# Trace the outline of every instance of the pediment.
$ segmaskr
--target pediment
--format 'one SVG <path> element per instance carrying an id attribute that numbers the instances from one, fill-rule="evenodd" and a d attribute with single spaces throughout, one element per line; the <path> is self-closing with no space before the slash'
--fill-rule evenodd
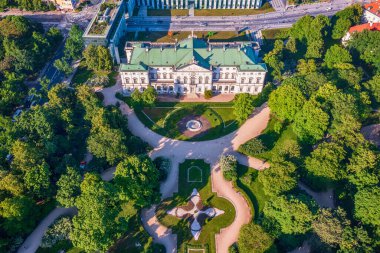
<path id="1" fill-rule="evenodd" d="M 210 72 L 210 70 L 201 66 L 200 66 L 195 63 L 191 63 L 193 64 L 186 65 L 182 67 L 177 69 L 178 72 L 197 71 L 198 72 Z"/>

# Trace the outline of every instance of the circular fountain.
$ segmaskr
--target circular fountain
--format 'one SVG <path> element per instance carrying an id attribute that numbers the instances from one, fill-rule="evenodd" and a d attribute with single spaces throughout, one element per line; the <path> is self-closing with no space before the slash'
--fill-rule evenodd
<path id="1" fill-rule="evenodd" d="M 200 130 L 201 130 L 202 126 L 202 123 L 200 121 L 196 120 L 191 120 L 186 123 L 186 127 L 189 131 L 196 132 Z"/>

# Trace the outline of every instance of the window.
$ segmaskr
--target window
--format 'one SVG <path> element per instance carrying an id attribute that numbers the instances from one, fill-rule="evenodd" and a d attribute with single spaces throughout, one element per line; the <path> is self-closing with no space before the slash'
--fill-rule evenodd
<path id="1" fill-rule="evenodd" d="M 137 78 L 133 78 L 133 83 L 136 84 L 137 84 Z"/>
<path id="2" fill-rule="evenodd" d="M 241 78 L 241 83 L 245 83 L 245 78 L 243 78 L 245 77 Z"/>
<path id="3" fill-rule="evenodd" d="M 145 78 L 143 76 L 141 79 L 141 83 L 145 83 Z"/>
<path id="4" fill-rule="evenodd" d="M 258 87 L 256 85 L 254 88 L 255 93 L 256 92 L 258 91 Z"/>
<path id="5" fill-rule="evenodd" d="M 173 89 L 173 86 L 169 86 L 169 91 L 173 91 L 174 87 Z"/>
<path id="6" fill-rule="evenodd" d="M 228 91 L 228 86 L 225 86 L 224 89 L 224 91 Z"/>
<path id="7" fill-rule="evenodd" d="M 215 91 L 216 90 L 216 86 L 212 86 L 212 90 Z"/>
<path id="8" fill-rule="evenodd" d="M 234 91 L 234 86 L 231 86 L 230 91 Z"/>
<path id="9" fill-rule="evenodd" d="M 235 74 L 232 74 L 231 79 L 235 79 Z"/>
<path id="10" fill-rule="evenodd" d="M 161 86 L 157 86 L 156 89 L 159 91 L 161 91 Z"/>
<path id="11" fill-rule="evenodd" d="M 163 73 L 163 79 L 166 79 L 167 75 L 166 73 Z"/>
<path id="12" fill-rule="evenodd" d="M 130 82 L 130 79 L 129 78 L 125 78 L 125 82 L 128 83 Z"/>
<path id="13" fill-rule="evenodd" d="M 229 73 L 226 73 L 225 76 L 226 79 L 230 78 L 229 77 Z"/>
<path id="14" fill-rule="evenodd" d="M 153 73 L 150 75 L 151 79 L 155 79 L 155 74 Z"/>
<path id="15" fill-rule="evenodd" d="M 185 87 L 183 88 L 184 92 L 187 92 L 187 87 Z"/>
<path id="16" fill-rule="evenodd" d="M 198 90 L 198 92 L 201 92 L 202 88 L 199 87 Z"/>
<path id="17" fill-rule="evenodd" d="M 261 79 L 261 77 L 258 77 L 256 81 L 256 83 L 260 83 Z"/>
<path id="18" fill-rule="evenodd" d="M 201 75 L 199 78 L 199 83 L 200 85 L 203 81 L 203 77 Z"/>
<path id="19" fill-rule="evenodd" d="M 170 79 L 173 79 L 173 74 L 171 72 L 169 76 L 170 76 Z"/>
<path id="20" fill-rule="evenodd" d="M 209 82 L 209 78 L 210 77 L 206 76 L 205 81 L 206 84 L 210 83 Z"/>
<path id="21" fill-rule="evenodd" d="M 189 78 L 185 77 L 184 78 L 184 82 L 182 83 L 187 83 L 187 79 Z"/>
<path id="22" fill-rule="evenodd" d="M 251 76 L 249 79 L 249 83 L 252 84 L 253 82 L 253 78 Z"/>
<path id="23" fill-rule="evenodd" d="M 218 91 L 222 91 L 222 86 L 219 86 L 218 89 Z"/>

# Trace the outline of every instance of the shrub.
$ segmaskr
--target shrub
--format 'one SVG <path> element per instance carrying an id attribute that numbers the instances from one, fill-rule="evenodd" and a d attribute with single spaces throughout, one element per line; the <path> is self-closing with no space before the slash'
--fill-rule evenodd
<path id="1" fill-rule="evenodd" d="M 205 90 L 204 95 L 205 99 L 211 99 L 213 95 L 212 91 L 210 90 Z"/>
<path id="2" fill-rule="evenodd" d="M 91 87 L 104 87 L 108 85 L 110 80 L 109 81 L 109 77 L 106 75 L 97 75 L 86 81 L 86 84 L 90 86 Z"/>
<path id="3" fill-rule="evenodd" d="M 220 167 L 226 180 L 230 181 L 232 180 L 236 180 L 237 178 L 237 160 L 235 156 L 231 155 L 222 155 L 220 158 Z"/>
<path id="4" fill-rule="evenodd" d="M 148 143 L 142 140 L 142 139 L 137 136 L 131 136 L 127 141 L 127 146 L 130 153 L 133 154 L 137 155 L 140 154 L 144 154 L 150 151 L 151 149 L 151 148 Z"/>
<path id="5" fill-rule="evenodd" d="M 43 248 L 50 248 L 60 241 L 67 240 L 69 239 L 69 235 L 72 230 L 72 223 L 71 219 L 67 217 L 63 217 L 58 220 L 50 227 L 46 231 L 42 239 L 41 245 L 39 245 Z"/>
<path id="6" fill-rule="evenodd" d="M 163 157 L 158 157 L 153 161 L 155 165 L 155 166 L 159 171 L 159 179 L 160 181 L 164 181 L 168 178 L 167 177 L 170 172 L 171 168 L 171 162 L 169 158 Z"/>
<path id="7" fill-rule="evenodd" d="M 260 139 L 254 138 L 253 138 L 239 147 L 239 151 L 244 154 L 251 156 L 253 156 L 264 152 L 265 150 L 266 152 L 266 148 Z"/>

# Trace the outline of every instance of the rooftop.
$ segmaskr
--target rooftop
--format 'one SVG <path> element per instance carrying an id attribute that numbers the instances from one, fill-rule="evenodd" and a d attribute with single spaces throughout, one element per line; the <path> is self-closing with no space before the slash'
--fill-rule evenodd
<path id="1" fill-rule="evenodd" d="M 354 26 L 349 29 L 349 33 L 351 34 L 355 32 L 361 32 L 365 30 L 376 31 L 380 31 L 380 23 L 367 23 L 363 24 Z"/>
<path id="2" fill-rule="evenodd" d="M 87 28 L 85 32 L 85 36 L 107 36 L 107 35 L 111 29 L 113 24 L 118 22 L 119 18 L 120 18 L 120 14 L 118 15 L 120 7 L 123 1 L 124 0 L 103 0 L 103 1 L 96 16 L 92 20 Z"/>
<path id="3" fill-rule="evenodd" d="M 377 0 L 371 3 L 365 4 L 364 7 L 366 10 L 374 14 L 375 15 L 380 17 L 380 0 Z"/>
<path id="4" fill-rule="evenodd" d="M 132 44 L 133 50 L 129 64 L 121 64 L 120 69 L 122 71 L 147 70 L 149 66 L 172 66 L 178 69 L 190 65 L 194 63 L 206 69 L 211 69 L 212 67 L 225 66 L 237 66 L 243 71 L 266 71 L 267 69 L 265 63 L 259 63 L 251 43 L 246 42 L 236 43 L 226 43 L 210 44 L 200 39 L 192 38 L 188 38 L 176 44 L 164 43 L 161 44 L 157 43 L 142 43 Z"/>

